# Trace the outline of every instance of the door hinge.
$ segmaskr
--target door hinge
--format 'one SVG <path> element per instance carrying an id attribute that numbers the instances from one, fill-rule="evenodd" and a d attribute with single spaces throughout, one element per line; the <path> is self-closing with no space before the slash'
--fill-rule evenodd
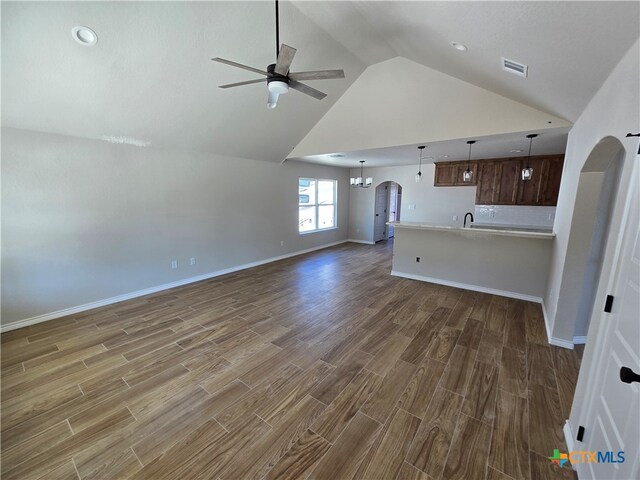
<path id="1" fill-rule="evenodd" d="M 612 311 L 612 307 L 614 299 L 615 298 L 611 295 L 607 295 L 606 302 L 605 300 L 604 312 L 609 313 Z"/>
<path id="2" fill-rule="evenodd" d="M 584 432 L 585 430 L 583 426 L 579 426 L 578 429 L 577 435 L 576 437 L 577 441 L 583 441 Z"/>

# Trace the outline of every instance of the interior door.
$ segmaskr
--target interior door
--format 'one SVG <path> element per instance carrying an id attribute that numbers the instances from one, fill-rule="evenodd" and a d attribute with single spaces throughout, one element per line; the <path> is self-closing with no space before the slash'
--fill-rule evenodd
<path id="1" fill-rule="evenodd" d="M 397 212 L 398 206 L 397 202 L 398 198 L 398 186 L 396 182 L 391 182 L 389 186 L 389 204 L 388 221 L 393 222 L 397 221 Z M 387 228 L 387 238 L 390 238 L 394 237 L 394 227 L 389 225 Z"/>
<path id="2" fill-rule="evenodd" d="M 374 230 L 374 242 L 386 239 L 386 223 L 387 191 L 388 193 L 386 182 L 376 187 L 375 198 L 375 207 Z"/>
<path id="3" fill-rule="evenodd" d="M 594 386 L 593 393 L 594 402 L 588 421 L 591 425 L 585 425 L 585 450 L 612 452 L 615 459 L 618 451 L 624 451 L 625 462 L 621 463 L 587 463 L 578 465 L 580 478 L 594 478 L 623 479 L 640 478 L 640 462 L 638 453 L 640 449 L 640 382 L 624 383 L 620 377 L 621 367 L 627 367 L 640 375 L 640 228 L 637 210 L 640 201 L 638 193 L 639 188 L 635 184 L 631 202 L 631 209 L 616 270 L 618 274 L 612 293 L 614 297 L 611 313 L 603 313 L 603 334 L 597 339 L 596 362 L 599 368 L 592 380 Z"/>

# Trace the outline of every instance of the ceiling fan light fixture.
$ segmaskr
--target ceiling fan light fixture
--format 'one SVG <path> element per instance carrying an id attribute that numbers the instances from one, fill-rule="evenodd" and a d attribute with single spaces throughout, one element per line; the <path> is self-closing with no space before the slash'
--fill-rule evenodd
<path id="1" fill-rule="evenodd" d="M 272 109 L 276 108 L 279 96 L 279 94 L 271 92 L 269 92 L 267 104 L 268 109 Z"/>
<path id="2" fill-rule="evenodd" d="M 287 82 L 279 80 L 272 80 L 268 82 L 268 89 L 270 93 L 279 95 L 286 94 L 289 90 L 289 86 Z"/>

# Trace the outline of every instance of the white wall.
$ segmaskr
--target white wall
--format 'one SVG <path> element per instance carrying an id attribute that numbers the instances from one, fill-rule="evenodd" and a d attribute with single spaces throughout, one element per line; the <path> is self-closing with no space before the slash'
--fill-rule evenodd
<path id="1" fill-rule="evenodd" d="M 409 145 L 454 139 L 479 137 L 510 132 L 541 131 L 546 129 L 571 126 L 569 122 L 404 58 L 397 57 L 368 67 L 352 85 L 289 154 L 290 158 L 317 154 L 361 150 L 399 145 Z"/>
<path id="2" fill-rule="evenodd" d="M 572 224 L 579 219 L 580 206 L 577 202 L 578 187 L 584 165 L 592 152 L 599 144 L 604 148 L 598 154 L 610 162 L 618 145 L 624 145 L 624 150 L 616 200 L 610 221 L 609 236 L 600 279 L 600 285 L 606 285 L 610 275 L 613 256 L 621 235 L 623 208 L 630 181 L 639 181 L 631 176 L 632 163 L 637 161 L 638 137 L 624 138 L 627 133 L 637 133 L 640 128 L 640 113 L 638 109 L 640 102 L 640 48 L 637 40 L 633 47 L 626 54 L 594 97 L 569 133 L 564 169 L 554 227 L 556 237 L 547 292 L 544 301 L 548 330 L 553 338 L 572 343 L 576 325 L 576 310 L 566 312 L 559 308 L 564 300 L 579 299 L 583 282 L 572 280 L 573 272 L 584 267 L 587 258 L 575 258 L 569 248 Z M 594 305 L 600 305 L 605 295 L 600 289 Z"/>
<path id="3" fill-rule="evenodd" d="M 2 325 L 171 282 L 342 240 L 347 238 L 349 201 L 348 170 L 294 162 L 279 164 L 217 155 L 181 152 L 112 144 L 99 141 L 13 129 L 2 129 Z M 297 176 L 332 178 L 338 179 L 338 230 L 300 236 L 297 231 Z M 169 263 L 178 259 L 179 269 L 172 270 Z M 198 259 L 195 266 L 188 265 L 191 257 Z"/>
<path id="4" fill-rule="evenodd" d="M 410 222 L 426 222 L 441 225 L 451 225 L 462 226 L 464 213 L 474 211 L 476 187 L 433 187 L 435 165 L 431 164 L 422 165 L 423 180 L 419 183 L 414 182 L 417 166 L 385 167 L 365 169 L 365 176 L 374 178 L 372 187 L 367 189 L 357 188 L 351 188 L 349 214 L 349 238 L 369 242 L 373 241 L 373 233 L 375 190 L 375 186 L 386 181 L 393 181 L 402 186 L 402 199 L 400 220 Z M 359 169 L 354 169 L 349 173 L 353 176 L 359 176 Z M 454 215 L 458 215 L 458 221 L 453 220 Z"/>

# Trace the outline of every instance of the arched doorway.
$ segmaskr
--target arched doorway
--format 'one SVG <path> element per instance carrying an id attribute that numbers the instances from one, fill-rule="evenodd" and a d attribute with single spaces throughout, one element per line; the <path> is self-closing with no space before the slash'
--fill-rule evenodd
<path id="1" fill-rule="evenodd" d="M 567 250 L 567 261 L 559 296 L 556 318 L 572 318 L 574 323 L 573 328 L 573 340 L 576 344 L 585 343 L 592 314 L 599 280 L 601 276 L 608 235 L 624 158 L 624 148 L 618 139 L 607 137 L 599 142 L 589 155 L 580 173 Z"/>
<path id="2" fill-rule="evenodd" d="M 393 226 L 387 225 L 387 222 L 399 221 L 400 217 L 402 202 L 402 186 L 396 182 L 390 181 L 386 181 L 381 183 L 376 187 L 374 199 L 374 242 L 384 241 L 394 237 L 394 232 Z"/>

